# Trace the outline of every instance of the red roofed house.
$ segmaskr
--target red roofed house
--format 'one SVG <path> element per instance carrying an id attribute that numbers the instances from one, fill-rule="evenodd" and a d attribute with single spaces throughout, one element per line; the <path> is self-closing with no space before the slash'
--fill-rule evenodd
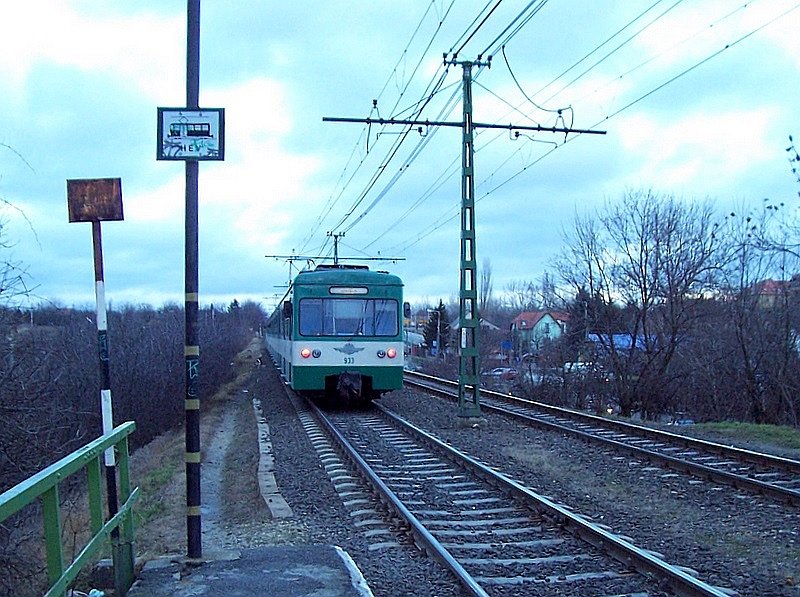
<path id="1" fill-rule="evenodd" d="M 796 289 L 796 283 L 795 278 L 787 281 L 781 280 L 766 279 L 755 284 L 755 290 L 757 297 L 757 303 L 759 307 L 766 308 L 774 308 L 780 305 L 783 300 L 789 295 L 794 286 Z"/>
<path id="2" fill-rule="evenodd" d="M 515 352 L 520 357 L 526 354 L 538 354 L 546 342 L 553 341 L 559 338 L 566 330 L 566 325 L 569 319 L 569 314 L 563 312 L 548 310 L 550 311 L 533 311 L 520 313 L 511 323 L 511 331 L 513 344 Z"/>

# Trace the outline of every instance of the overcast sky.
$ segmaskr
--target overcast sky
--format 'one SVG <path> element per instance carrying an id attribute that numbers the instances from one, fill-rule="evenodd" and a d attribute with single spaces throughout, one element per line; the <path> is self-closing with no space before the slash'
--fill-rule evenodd
<path id="1" fill-rule="evenodd" d="M 492 59 L 490 68 L 474 68 L 473 102 L 475 122 L 604 130 L 604 136 L 478 130 L 475 139 L 477 263 L 490 260 L 496 292 L 512 281 L 537 280 L 560 250 L 562 232 L 577 214 L 642 188 L 692 201 L 711 199 L 723 211 L 743 203 L 757 209 L 763 199 L 796 201 L 798 184 L 791 175 L 785 150 L 790 133 L 800 136 L 800 15 L 797 2 L 785 0 L 586 1 L 380 0 L 289 2 L 204 0 L 201 13 L 200 105 L 226 109 L 226 160 L 200 163 L 200 301 L 204 304 L 253 299 L 269 305 L 289 276 L 289 263 L 268 255 L 331 255 L 329 232 L 342 233 L 340 256 L 401 257 L 397 262 L 369 262 L 403 277 L 411 301 L 447 299 L 458 295 L 461 134 L 459 128 L 386 126 L 322 122 L 323 116 L 461 121 L 461 66 L 443 66 L 442 55 L 459 49 L 458 60 Z M 4 5 L 0 34 L 0 197 L 14 206 L 4 210 L 6 240 L 15 245 L 0 256 L 26 265 L 36 298 L 61 305 L 92 306 L 94 298 L 90 224 L 67 222 L 66 179 L 122 177 L 125 221 L 103 223 L 107 297 L 113 304 L 183 302 L 184 163 L 156 161 L 156 107 L 185 105 L 186 2 L 175 0 L 29 0 Z"/>

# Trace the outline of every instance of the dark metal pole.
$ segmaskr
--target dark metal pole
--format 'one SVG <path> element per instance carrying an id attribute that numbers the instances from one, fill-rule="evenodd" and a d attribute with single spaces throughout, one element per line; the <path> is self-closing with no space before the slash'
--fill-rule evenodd
<path id="1" fill-rule="evenodd" d="M 187 534 L 188 558 L 202 558 L 201 525 L 201 495 L 200 472 L 201 461 L 200 440 L 200 401 L 199 390 L 200 356 L 198 329 L 199 290 L 198 273 L 198 161 L 188 159 L 185 165 L 186 181 L 185 252 L 185 402 Z M 200 0 L 187 0 L 187 49 L 186 104 L 188 109 L 197 109 L 199 105 L 199 52 L 200 30 Z"/>
<path id="2" fill-rule="evenodd" d="M 440 357 L 443 358 L 444 356 L 443 350 L 441 342 L 441 309 L 437 309 L 437 349 Z"/>

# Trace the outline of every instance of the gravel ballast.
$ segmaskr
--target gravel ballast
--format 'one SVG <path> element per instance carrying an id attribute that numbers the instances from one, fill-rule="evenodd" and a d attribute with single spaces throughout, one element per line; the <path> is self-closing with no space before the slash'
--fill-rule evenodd
<path id="1" fill-rule="evenodd" d="M 630 538 L 635 545 L 661 553 L 669 563 L 693 568 L 708 583 L 733 589 L 743 596 L 800 596 L 799 508 L 682 475 L 570 437 L 489 415 L 477 426 L 464 426 L 457 416 L 456 404 L 404 389 L 387 395 L 377 402 L 536 491 Z M 336 489 L 269 359 L 264 359 L 224 401 L 216 402 L 204 417 L 204 553 L 269 545 L 334 544 L 351 554 L 376 596 L 419 595 L 457 596 L 466 594 L 447 571 L 400 535 L 394 548 L 375 549 L 375 541 L 354 525 L 353 509 Z M 258 482 L 259 442 L 253 399 L 259 399 L 271 442 L 276 487 L 293 512 L 292 517 L 273 519 L 261 495 Z M 150 530 L 142 529 L 141 546 L 150 542 L 149 554 L 179 553 L 184 534 L 183 509 L 176 507 L 170 518 L 157 519 Z M 180 483 L 167 489 L 180 497 Z M 396 523 L 384 514 L 383 521 L 389 528 Z M 374 501 L 365 507 L 383 511 Z"/>
<path id="2" fill-rule="evenodd" d="M 483 422 L 473 427 L 459 424 L 456 404 L 405 389 L 385 396 L 379 403 L 538 492 L 551 498 L 631 539 L 637 546 L 659 552 L 669 563 L 692 568 L 708 583 L 736 590 L 740 595 L 767 596 L 798 596 L 800 590 L 800 509 L 747 493 L 699 480 L 554 432 L 526 426 L 501 417 L 486 415 Z"/>
<path id="3" fill-rule="evenodd" d="M 371 539 L 354 526 L 353 512 L 344 505 L 298 417 L 297 411 L 287 396 L 281 380 L 270 366 L 266 365 L 253 375 L 246 394 L 248 400 L 255 396 L 260 398 L 263 415 L 268 425 L 275 465 L 274 475 L 281 494 L 293 511 L 292 518 L 270 520 L 260 497 L 251 493 L 247 496 L 227 496 L 223 502 L 228 503 L 227 519 L 238 522 L 228 530 L 231 546 L 246 547 L 268 544 L 334 544 L 347 551 L 356 563 L 376 596 L 419 595 L 434 595 L 449 597 L 465 595 L 462 589 L 444 568 L 429 558 L 407 539 L 400 535 L 400 546 L 380 549 L 374 547 L 381 539 Z M 249 463 L 241 463 L 252 471 L 257 470 L 255 418 L 247 430 L 239 429 L 232 452 L 247 453 Z M 261 501 L 263 511 L 254 516 L 247 505 Z M 373 508 L 381 510 L 380 504 L 372 504 Z M 387 518 L 386 522 L 390 527 L 394 522 Z"/>

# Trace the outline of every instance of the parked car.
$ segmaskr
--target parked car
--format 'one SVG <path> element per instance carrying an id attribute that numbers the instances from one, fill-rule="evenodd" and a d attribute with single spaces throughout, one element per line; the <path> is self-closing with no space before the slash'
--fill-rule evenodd
<path id="1" fill-rule="evenodd" d="M 514 368 L 504 367 L 498 367 L 491 370 L 483 374 L 484 376 L 502 380 L 507 381 L 515 379 L 518 375 L 518 370 Z"/>

